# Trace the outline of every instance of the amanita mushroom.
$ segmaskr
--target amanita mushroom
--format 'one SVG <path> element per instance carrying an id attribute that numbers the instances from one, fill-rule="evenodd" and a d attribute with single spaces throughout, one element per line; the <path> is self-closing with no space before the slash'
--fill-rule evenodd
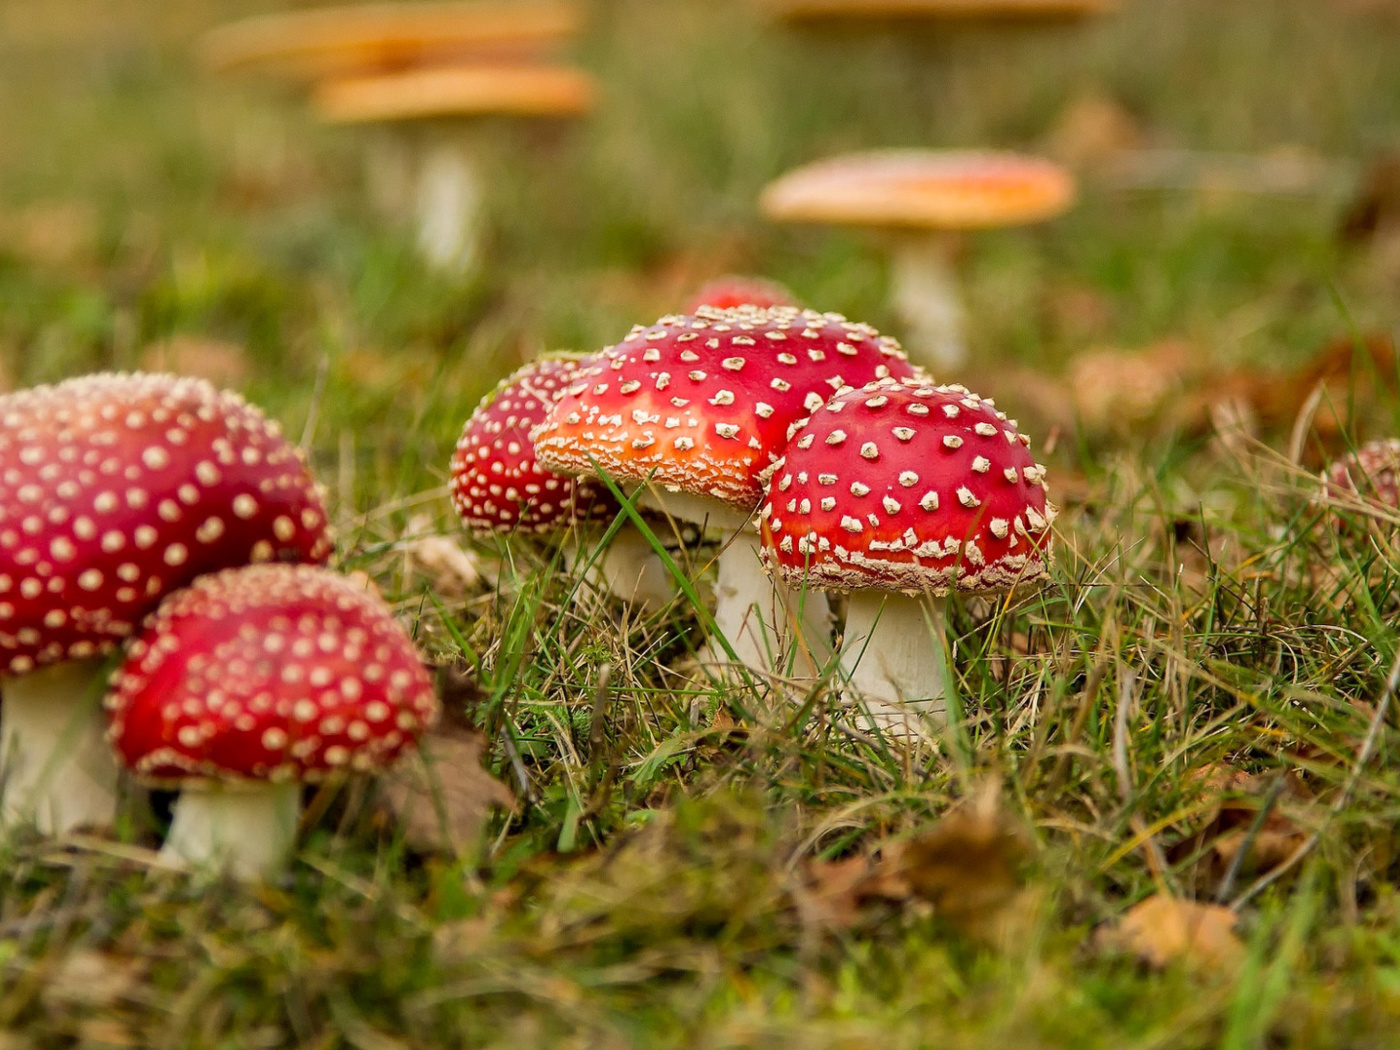
<path id="1" fill-rule="evenodd" d="M 799 303 L 795 295 L 787 288 L 778 282 L 751 276 L 731 275 L 712 280 L 701 287 L 682 312 L 691 315 L 701 307 L 728 309 L 744 306 L 767 308 L 778 306 L 799 307 Z"/>
<path id="2" fill-rule="evenodd" d="M 108 736 L 122 761 L 142 782 L 181 789 L 162 857 L 195 867 L 216 866 L 244 880 L 272 875 L 285 866 L 295 842 L 302 784 L 348 773 L 370 773 L 391 765 L 436 720 L 438 704 L 431 680 L 407 634 L 382 600 L 325 569 L 280 564 L 232 569 L 201 578 L 164 601 L 131 644 L 105 703 L 111 720 Z"/>
<path id="3" fill-rule="evenodd" d="M 1005 152 L 890 150 L 839 156 L 796 169 L 770 184 L 762 193 L 759 207 L 768 218 L 778 221 L 872 227 L 889 232 L 893 244 L 892 301 L 907 330 L 906 347 L 915 361 L 937 371 L 966 361 L 964 313 L 952 267 L 957 231 L 1028 224 L 1048 220 L 1067 210 L 1075 196 L 1073 176 L 1054 162 Z"/>
<path id="4" fill-rule="evenodd" d="M 547 468 L 580 475 L 600 470 L 627 486 L 653 485 L 638 498 L 677 518 L 723 530 L 726 538 L 717 565 L 716 625 L 743 664 L 761 671 L 785 670 L 783 636 L 791 634 L 785 609 L 797 604 L 765 580 L 758 565 L 758 538 L 748 521 L 762 497 L 762 480 L 779 455 L 793 425 L 821 406 L 837 389 L 887 376 L 912 376 L 914 372 L 895 341 L 836 315 L 788 307 L 719 309 L 701 308 L 692 316 L 667 316 L 596 355 L 554 406 L 546 422 L 535 433 L 536 455 Z M 825 600 L 805 594 L 806 638 L 818 667 L 827 632 Z"/>
<path id="5" fill-rule="evenodd" d="M 588 479 L 555 473 L 539 465 L 529 433 L 545 419 L 556 395 L 572 383 L 587 359 L 563 355 L 539 359 L 516 371 L 487 396 L 466 423 L 451 462 L 450 488 L 454 507 L 468 527 L 484 533 L 519 532 L 549 534 L 584 528 L 588 521 L 612 519 L 620 510 L 605 487 Z M 607 551 L 600 556 L 599 574 L 612 593 L 624 601 L 659 607 L 674 597 L 674 581 L 642 535 L 626 523 L 617 530 Z M 586 553 L 577 535 L 565 539 L 564 556 L 569 569 Z"/>
<path id="6" fill-rule="evenodd" d="M 1038 585 L 1046 576 L 1055 508 L 1047 502 L 1043 468 L 1034 462 L 1027 440 L 995 405 L 959 386 L 937 387 L 913 381 L 888 380 L 839 392 L 797 431 L 773 474 L 761 516 L 764 563 L 789 586 L 807 585 L 849 593 L 841 664 L 850 681 L 850 702 L 863 704 L 873 725 L 898 736 L 921 736 L 942 719 L 945 706 L 944 648 L 940 637 L 944 597 L 951 592 L 982 594 Z"/>
<path id="7" fill-rule="evenodd" d="M 339 6 L 261 15 L 220 26 L 205 35 L 198 46 L 203 63 L 215 72 L 258 72 L 309 82 L 329 78 L 431 67 L 468 61 L 539 60 L 576 35 L 583 22 L 579 5 L 558 0 L 513 0 L 503 3 L 489 2 L 404 3 Z"/>
<path id="8" fill-rule="evenodd" d="M 1400 506 L 1400 439 L 1391 438 L 1371 441 L 1352 452 L 1332 462 L 1324 472 L 1321 479 L 1323 496 L 1329 500 L 1351 503 L 1359 502 L 1376 505 L 1392 515 Z"/>
<path id="9" fill-rule="evenodd" d="M 110 822 L 114 811 L 116 770 L 102 741 L 100 668 L 103 659 L 168 592 L 209 571 L 257 560 L 323 561 L 331 551 L 324 506 L 301 455 L 254 406 L 201 380 L 164 375 L 102 374 L 0 396 L 0 658 L 3 713 L 0 741 L 6 821 L 33 818 L 43 832 L 59 833 L 81 824 Z"/>
<path id="10" fill-rule="evenodd" d="M 593 80 L 583 71 L 560 66 L 472 64 L 349 77 L 322 82 L 313 94 L 313 106 L 322 119 L 333 124 L 379 124 L 388 133 L 370 159 L 371 192 L 391 212 L 411 207 L 416 222 L 418 247 L 430 264 L 468 272 L 478 261 L 484 186 L 478 163 L 473 123 L 488 115 L 557 120 L 582 116 L 593 107 Z"/>

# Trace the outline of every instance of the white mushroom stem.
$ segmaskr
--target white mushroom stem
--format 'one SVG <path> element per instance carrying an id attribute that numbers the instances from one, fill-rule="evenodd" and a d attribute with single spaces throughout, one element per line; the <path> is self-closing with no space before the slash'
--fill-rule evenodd
<path id="1" fill-rule="evenodd" d="M 479 261 L 482 236 L 484 188 L 478 159 L 469 134 L 459 129 L 433 129 L 425 136 L 414 189 L 416 236 L 419 250 L 430 264 L 444 270 L 466 273 L 475 269 Z"/>
<path id="2" fill-rule="evenodd" d="M 411 223 L 419 252 L 428 263 L 441 270 L 459 273 L 471 272 L 479 262 L 482 236 L 484 189 L 474 135 L 467 128 L 449 123 L 442 126 L 416 127 L 393 125 L 373 129 L 366 151 L 366 187 L 374 208 L 401 222 Z"/>
<path id="3" fill-rule="evenodd" d="M 767 576 L 759 556 L 761 539 L 744 514 L 718 501 L 686 494 L 646 490 L 637 502 L 683 520 L 721 530 L 725 534 L 717 561 L 715 626 L 733 650 L 738 662 L 760 674 L 803 680 L 815 680 L 831 653 L 829 608 L 824 594 L 810 589 L 799 595 Z M 729 661 L 729 654 L 717 645 L 710 645 L 708 656 L 712 660 Z"/>
<path id="4" fill-rule="evenodd" d="M 841 667 L 850 684 L 844 700 L 857 723 L 900 739 L 931 738 L 946 722 L 946 658 L 943 641 L 946 599 L 868 590 L 850 593 L 841 656 Z"/>
<path id="5" fill-rule="evenodd" d="M 116 810 L 118 769 L 105 738 L 106 724 L 101 704 L 104 687 L 101 658 L 67 660 L 20 676 L 0 678 L 0 777 L 3 781 L 3 819 L 6 827 L 32 821 L 42 834 L 59 835 L 81 826 L 110 827 Z"/>
<path id="6" fill-rule="evenodd" d="M 893 305 L 905 329 L 903 344 L 911 360 L 940 376 L 948 370 L 964 364 L 967 358 L 965 313 L 953 263 L 956 241 L 950 233 L 908 233 L 899 237 L 894 246 L 891 271 L 891 296 Z"/>
<path id="7" fill-rule="evenodd" d="M 249 781 L 232 784 L 203 782 L 183 787 L 174 811 L 174 818 L 159 857 L 168 863 L 198 870 L 219 870 L 245 882 L 269 878 L 286 868 L 293 853 L 301 808 L 301 785 L 296 782 L 278 783 Z"/>
<path id="8" fill-rule="evenodd" d="M 590 583 L 607 591 L 620 600 L 649 611 L 660 609 L 675 597 L 677 589 L 671 574 L 644 536 L 630 525 L 623 525 L 616 533 L 608 547 L 590 568 L 587 578 Z M 593 549 L 586 539 L 571 539 L 563 548 L 563 558 L 566 570 L 572 572 L 593 557 Z"/>

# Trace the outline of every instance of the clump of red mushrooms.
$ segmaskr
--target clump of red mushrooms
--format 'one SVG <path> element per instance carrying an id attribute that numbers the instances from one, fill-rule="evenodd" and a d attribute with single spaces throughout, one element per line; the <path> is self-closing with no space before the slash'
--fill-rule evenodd
<path id="1" fill-rule="evenodd" d="M 845 698 L 863 724 L 905 739 L 929 736 L 943 721 L 946 702 L 944 599 L 949 593 L 994 594 L 1038 586 L 1046 577 L 1055 508 L 1047 501 L 1043 467 L 1035 463 L 1026 436 L 991 402 L 959 386 L 935 386 L 915 380 L 886 380 L 839 392 L 800 426 L 773 474 L 761 513 L 764 564 L 790 587 L 804 585 L 848 593 L 841 667 L 850 684 Z"/>
<path id="2" fill-rule="evenodd" d="M 383 601 L 340 576 L 313 566 L 263 565 L 233 569 L 203 577 L 166 599 L 131 643 L 105 703 L 111 719 L 108 736 L 125 766 L 142 782 L 181 790 L 162 856 L 169 861 L 198 868 L 214 867 L 244 879 L 270 876 L 285 867 L 295 843 L 302 784 L 351 773 L 371 773 L 393 764 L 437 718 L 438 703 L 431 680 L 407 634 Z"/>
<path id="3" fill-rule="evenodd" d="M 465 425 L 451 461 L 450 491 L 454 507 L 467 526 L 480 534 L 519 532 L 563 536 L 563 556 L 568 569 L 593 557 L 580 535 L 592 521 L 612 519 L 620 509 L 605 487 L 593 480 L 557 473 L 540 466 L 530 434 L 547 416 L 555 397 L 572 383 L 587 360 L 576 356 L 554 356 L 537 360 L 517 370 L 484 399 Z M 624 523 L 615 533 L 607 550 L 598 556 L 597 575 L 615 597 L 646 607 L 661 607 L 674 596 L 674 581 L 645 538 L 633 527 Z"/>
<path id="4" fill-rule="evenodd" d="M 32 819 L 47 834 L 112 820 L 117 770 L 102 740 L 100 664 L 167 593 L 219 568 L 264 560 L 322 562 L 332 551 L 323 502 L 300 453 L 258 409 L 204 381 L 167 375 L 101 374 L 0 396 L 0 689 L 3 693 L 3 731 L 0 741 L 6 823 Z"/>
<path id="5" fill-rule="evenodd" d="M 814 652 L 799 652 L 805 675 L 823 664 L 828 612 L 821 595 L 790 595 L 767 581 L 760 570 L 757 533 L 749 521 L 763 496 L 763 481 L 785 447 L 792 429 L 842 387 L 915 372 L 894 340 L 838 315 L 786 307 L 742 307 L 725 310 L 706 307 L 635 328 L 623 341 L 596 354 L 556 402 L 546 422 L 535 432 L 536 454 L 545 467 L 571 474 L 605 473 L 627 487 L 647 486 L 639 501 L 676 518 L 720 530 L 725 538 L 717 566 L 715 624 L 741 663 L 762 673 L 791 671 L 792 642 L 804 639 Z"/>

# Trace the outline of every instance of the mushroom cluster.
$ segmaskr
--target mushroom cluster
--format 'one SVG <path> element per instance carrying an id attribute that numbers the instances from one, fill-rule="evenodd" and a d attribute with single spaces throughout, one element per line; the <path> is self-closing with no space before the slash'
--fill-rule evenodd
<path id="1" fill-rule="evenodd" d="M 104 373 L 0 397 L 0 648 L 6 821 L 32 819 L 48 833 L 112 819 L 116 773 L 102 743 L 100 663 L 164 596 L 207 572 L 254 561 L 323 562 L 332 551 L 322 499 L 300 453 L 262 413 L 239 397 L 200 380 L 164 375 Z"/>
<path id="2" fill-rule="evenodd" d="M 837 315 L 786 307 L 701 308 L 692 315 L 674 315 L 635 329 L 619 343 L 600 352 L 579 373 L 534 434 L 538 460 L 548 468 L 572 474 L 603 472 L 629 488 L 645 487 L 638 500 L 676 518 L 722 531 L 725 540 L 717 563 L 716 627 L 740 662 L 761 672 L 792 672 L 792 642 L 806 642 L 799 676 L 808 676 L 822 664 L 827 610 L 819 595 L 790 595 L 767 582 L 759 570 L 758 537 L 749 520 L 763 497 L 763 483 L 788 440 L 792 427 L 822 406 L 837 390 L 887 377 L 913 377 L 914 371 L 895 341 Z"/>
<path id="3" fill-rule="evenodd" d="M 942 600 L 948 593 L 988 594 L 1037 585 L 1046 575 L 1055 507 L 1047 501 L 1043 467 L 1034 462 L 1026 436 L 995 405 L 960 386 L 935 386 L 915 380 L 886 380 L 840 391 L 799 427 L 774 471 L 761 513 L 764 563 L 791 587 L 803 583 L 848 594 L 841 664 L 850 684 L 850 702 L 864 705 L 867 723 L 898 736 L 925 736 L 944 710 L 946 656 L 941 638 Z"/>

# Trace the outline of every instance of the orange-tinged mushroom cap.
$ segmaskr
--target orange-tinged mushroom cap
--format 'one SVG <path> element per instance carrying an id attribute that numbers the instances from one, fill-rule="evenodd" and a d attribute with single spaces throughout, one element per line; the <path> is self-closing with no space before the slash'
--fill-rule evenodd
<path id="1" fill-rule="evenodd" d="M 252 71 L 310 81 L 370 72 L 399 70 L 472 60 L 537 59 L 576 34 L 583 18 L 577 4 L 564 0 L 513 0 L 509 2 L 472 2 L 375 4 L 344 6 L 257 16 L 218 27 L 200 41 L 200 53 L 207 67 L 219 72 Z"/>
<path id="2" fill-rule="evenodd" d="M 436 117 L 502 115 L 548 117 L 577 117 L 591 110 L 595 93 L 593 79 L 581 70 L 559 66 L 531 65 L 480 65 L 472 64 L 330 80 L 318 86 L 313 96 L 313 107 L 321 118 L 334 124 L 423 119 Z"/>
<path id="3" fill-rule="evenodd" d="M 1075 197 L 1074 179 L 1064 168 L 1050 161 L 1007 152 L 892 150 L 838 156 L 794 170 L 767 186 L 759 202 L 765 216 L 780 221 L 957 230 L 1025 224 L 1045 220 L 1065 212 Z"/>

